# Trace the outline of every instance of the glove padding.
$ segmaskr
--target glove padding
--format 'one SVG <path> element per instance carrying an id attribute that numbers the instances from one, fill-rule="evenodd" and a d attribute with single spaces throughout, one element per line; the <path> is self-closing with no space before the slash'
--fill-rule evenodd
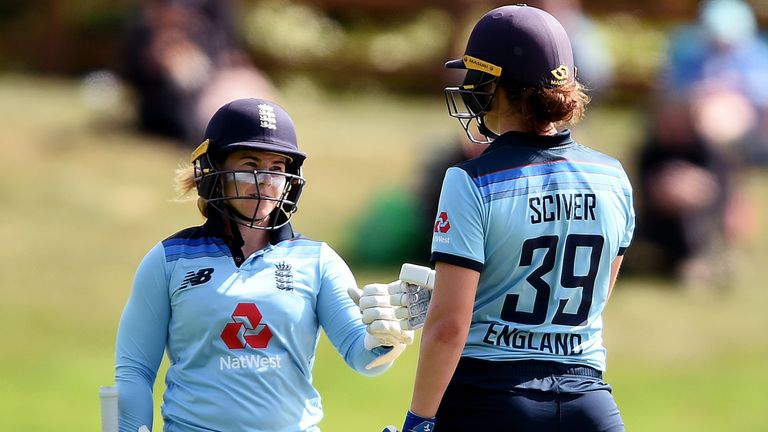
<path id="1" fill-rule="evenodd" d="M 363 316 L 363 320 L 367 325 L 379 320 L 396 321 L 402 322 L 400 326 L 403 330 L 414 330 L 423 327 L 432 292 L 429 288 L 404 281 L 399 280 L 388 284 L 370 284 L 363 287 L 359 305 Z"/>
<path id="2" fill-rule="evenodd" d="M 414 330 L 423 326 L 425 320 L 434 281 L 434 271 L 429 268 L 406 263 L 402 266 L 399 280 L 386 284 L 368 284 L 361 290 L 355 287 L 348 288 L 348 294 L 360 308 L 363 322 L 367 325 L 366 346 L 369 350 L 378 346 L 393 346 L 392 350 L 367 366 L 368 369 L 393 360 L 405 349 L 405 345 L 412 343 L 414 339 Z"/>
<path id="3" fill-rule="evenodd" d="M 431 291 L 434 286 L 435 271 L 427 267 L 406 263 L 402 265 L 399 280 L 386 284 L 370 284 L 365 286 L 363 290 L 353 288 L 349 290 L 349 294 L 360 308 L 364 323 L 371 324 L 378 320 L 391 321 L 402 321 L 399 326 L 403 330 L 415 330 L 423 326 L 431 297 Z"/>
<path id="4" fill-rule="evenodd" d="M 414 334 L 413 330 L 404 330 L 401 328 L 400 321 L 390 321 L 381 319 L 370 323 L 366 322 L 367 326 L 364 342 L 366 349 L 371 350 L 377 347 L 391 347 L 390 351 L 378 357 L 366 365 L 366 369 L 371 369 L 393 361 L 399 357 L 405 349 L 407 344 L 413 343 L 414 338 Z M 363 291 L 354 287 L 348 289 L 348 294 L 359 307 Z"/>

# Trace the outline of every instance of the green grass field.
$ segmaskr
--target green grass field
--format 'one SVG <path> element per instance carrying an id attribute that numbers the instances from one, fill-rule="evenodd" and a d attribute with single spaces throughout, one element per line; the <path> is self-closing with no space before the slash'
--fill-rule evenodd
<path id="1" fill-rule="evenodd" d="M 99 431 L 98 385 L 112 384 L 114 334 L 136 265 L 152 244 L 181 228 L 201 222 L 193 203 L 175 203 L 171 180 L 173 169 L 187 158 L 188 150 L 132 133 L 127 109 L 123 106 L 100 112 L 91 111 L 81 102 L 76 81 L 0 76 L 0 201 L 2 205 L 0 235 L 7 247 L 0 249 L 0 325 L 4 332 L 0 349 L 0 429 L 10 431 Z M 732 289 L 726 293 L 703 287 L 683 291 L 665 281 L 621 277 L 605 317 L 609 364 L 607 375 L 630 431 L 768 431 L 768 288 L 761 268 L 768 262 L 768 229 L 760 225 L 750 242 L 737 252 Z M 294 226 L 308 236 L 342 246 L 346 240 L 344 229 L 354 222 L 374 192 L 385 187 L 412 188 L 419 165 L 436 147 L 426 145 L 457 133 L 457 125 L 446 114 L 440 97 L 412 100 L 371 92 L 340 96 L 309 92 L 294 87 L 286 88 L 281 102 L 295 118 L 302 147 L 311 155 L 304 172 L 309 181 Z M 325 340 L 316 359 L 315 381 L 322 394 L 327 416 L 321 425 L 325 431 L 377 431 L 388 423 L 399 424 L 408 406 L 418 347 L 410 348 L 387 374 L 378 378 L 363 378 L 347 368 Z M 640 135 L 632 109 L 596 109 L 576 137 L 619 158 L 628 158 Z M 749 172 L 746 179 L 749 194 L 764 217 L 768 208 L 768 172 Z M 394 279 L 398 269 L 355 269 L 360 284 Z M 158 380 L 156 400 L 159 404 L 162 380 Z"/>

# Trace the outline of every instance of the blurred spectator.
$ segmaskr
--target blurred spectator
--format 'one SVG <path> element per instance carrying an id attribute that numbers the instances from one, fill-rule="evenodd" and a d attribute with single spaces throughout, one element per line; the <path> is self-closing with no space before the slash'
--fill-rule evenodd
<path id="1" fill-rule="evenodd" d="M 726 283 L 729 278 L 729 250 L 744 239 L 755 229 L 755 209 L 740 191 L 739 171 L 747 163 L 768 163 L 768 141 L 759 136 L 766 133 L 764 122 L 760 120 L 768 111 L 768 47 L 758 39 L 755 18 L 749 6 L 741 0 L 708 0 L 701 5 L 699 21 L 694 25 L 684 27 L 673 34 L 668 57 L 660 79 L 659 93 L 649 113 L 650 125 L 646 140 L 640 151 L 638 165 L 638 228 L 626 270 L 671 276 L 682 282 Z"/>
<path id="2" fill-rule="evenodd" d="M 431 244 L 434 224 L 436 219 L 441 187 L 447 169 L 463 161 L 476 157 L 488 148 L 488 144 L 480 144 L 469 141 L 464 131 L 444 150 L 435 150 L 428 153 L 428 158 L 423 165 L 422 174 L 415 193 L 419 231 L 417 236 L 413 240 L 419 257 L 427 264 L 431 254 Z"/>
<path id="3" fill-rule="evenodd" d="M 699 127 L 699 110 L 688 101 L 662 97 L 651 111 L 651 126 L 647 139 L 640 151 L 637 186 L 638 210 L 638 225 L 635 241 L 630 251 L 632 265 L 626 270 L 670 276 L 682 282 L 728 283 L 729 269 L 727 259 L 728 248 L 743 239 L 754 227 L 754 211 L 739 190 L 737 164 L 723 148 L 707 140 Z"/>
<path id="4" fill-rule="evenodd" d="M 662 92 L 691 101 L 698 113 L 699 131 L 713 144 L 730 147 L 732 152 L 748 164 L 768 165 L 768 58 L 768 45 L 759 36 L 756 18 L 749 4 L 741 0 L 709 0 L 701 4 L 699 19 L 696 24 L 684 27 L 673 34 L 666 66 L 662 74 Z"/>
<path id="5" fill-rule="evenodd" d="M 207 120 L 217 108 L 234 99 L 246 97 L 260 97 L 273 98 L 273 89 L 270 83 L 250 62 L 240 43 L 236 21 L 237 5 L 234 0 L 145 0 L 140 10 L 125 31 L 122 56 L 123 66 L 121 73 L 136 92 L 138 121 L 142 130 L 180 140 L 189 145 L 196 145 L 203 132 Z"/>
<path id="6" fill-rule="evenodd" d="M 614 76 L 614 61 L 608 46 L 598 27 L 592 18 L 585 13 L 580 0 L 529 0 L 527 4 L 545 10 L 557 18 L 569 34 L 574 52 L 574 58 L 577 69 L 577 79 L 586 86 L 592 99 L 597 100 L 612 87 Z"/>
<path id="7" fill-rule="evenodd" d="M 431 252 L 432 233 L 436 217 L 440 191 L 445 173 L 449 167 L 478 155 L 486 149 L 488 145 L 470 142 L 462 131 L 461 136 L 456 138 L 449 146 L 439 145 L 430 146 L 416 184 L 403 186 L 399 185 L 393 188 L 379 191 L 373 197 L 357 225 L 352 231 L 350 256 L 354 263 L 371 266 L 398 265 L 404 262 L 428 265 Z M 371 233 L 377 233 L 376 241 L 371 241 Z"/>

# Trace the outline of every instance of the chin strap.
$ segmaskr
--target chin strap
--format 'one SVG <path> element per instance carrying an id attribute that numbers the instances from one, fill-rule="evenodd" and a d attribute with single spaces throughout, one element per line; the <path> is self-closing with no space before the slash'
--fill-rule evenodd
<path id="1" fill-rule="evenodd" d="M 226 240 L 230 249 L 236 250 L 240 250 L 244 244 L 244 240 L 240 232 L 238 223 L 230 216 L 232 210 L 227 207 L 226 209 L 220 209 L 218 206 L 213 208 L 217 210 L 208 218 L 213 220 L 217 225 L 221 227 L 224 239 Z M 224 214 L 225 210 L 230 215 Z"/>
<path id="2" fill-rule="evenodd" d="M 469 140 L 475 143 L 480 144 L 489 144 L 500 136 L 494 132 L 487 127 L 482 119 L 482 116 L 477 116 L 473 118 L 477 124 L 477 132 L 486 138 L 483 140 L 479 137 L 474 136 L 474 132 L 470 130 L 470 123 L 465 123 L 460 121 L 465 133 Z"/>
<path id="3" fill-rule="evenodd" d="M 482 134 L 487 137 L 489 141 L 492 141 L 496 139 L 499 135 L 492 131 L 488 128 L 483 120 L 483 116 L 479 116 L 478 118 L 477 116 L 478 131 Z"/>
<path id="4" fill-rule="evenodd" d="M 238 250 L 242 248 L 244 244 L 244 240 L 241 233 L 239 228 L 239 224 L 232 218 L 227 218 L 229 227 L 229 235 L 231 243 L 231 247 L 237 248 Z"/>

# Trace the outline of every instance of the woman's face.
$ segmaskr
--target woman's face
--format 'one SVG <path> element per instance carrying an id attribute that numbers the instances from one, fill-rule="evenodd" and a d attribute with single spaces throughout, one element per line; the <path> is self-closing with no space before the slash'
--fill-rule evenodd
<path id="1" fill-rule="evenodd" d="M 284 175 L 271 175 L 265 171 L 285 173 L 288 157 L 269 152 L 248 150 L 239 150 L 228 155 L 223 164 L 222 169 L 226 171 L 240 171 L 235 173 L 227 173 L 223 179 L 225 196 L 234 197 L 242 197 L 242 199 L 233 198 L 229 200 L 231 207 L 247 219 L 254 219 L 258 225 L 265 225 L 268 221 L 268 217 L 275 208 L 285 190 L 287 179 Z M 256 169 L 260 173 L 255 173 Z"/>

